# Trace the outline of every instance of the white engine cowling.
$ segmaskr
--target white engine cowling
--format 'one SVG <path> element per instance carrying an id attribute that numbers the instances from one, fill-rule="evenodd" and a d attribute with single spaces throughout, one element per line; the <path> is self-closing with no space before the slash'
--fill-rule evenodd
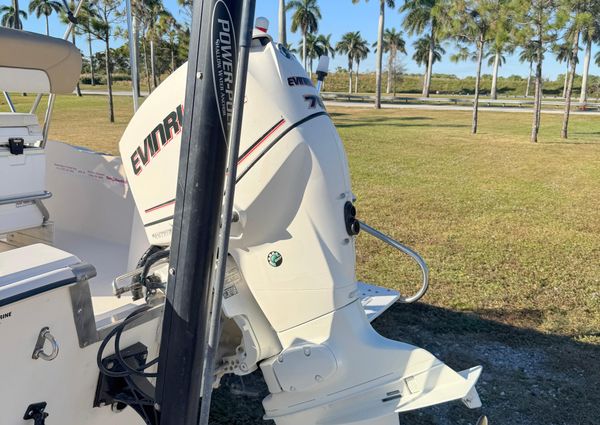
<path id="1" fill-rule="evenodd" d="M 282 331 L 332 311 L 356 299 L 354 268 L 354 244 L 345 227 L 344 206 L 352 197 L 347 163 L 342 143 L 313 85 L 296 59 L 283 48 L 263 39 L 254 39 L 250 57 L 234 209 L 240 219 L 232 225 L 230 252 L 243 271 L 255 297 L 276 331 Z M 165 81 L 142 105 L 123 135 L 120 148 L 131 190 L 151 244 L 167 246 L 170 242 L 178 166 L 186 68 L 185 64 Z M 274 268 L 269 262 L 276 255 L 282 265 Z"/>
<path id="2" fill-rule="evenodd" d="M 341 140 L 316 90 L 299 63 L 283 46 L 274 44 L 266 34 L 254 38 L 250 57 L 234 207 L 236 218 L 231 229 L 229 254 L 239 269 L 239 276 L 227 282 L 224 294 L 223 312 L 234 319 L 242 331 L 246 363 L 242 358 L 243 372 L 254 370 L 259 364 L 272 394 L 263 401 L 268 415 L 280 425 L 318 424 L 397 424 L 397 412 L 461 398 L 473 408 L 479 403 L 473 386 L 479 375 L 479 367 L 458 374 L 426 351 L 409 345 L 385 339 L 373 330 L 358 299 L 355 271 L 355 240 L 347 226 L 345 209 L 353 200 L 346 157 Z M 130 186 L 150 242 L 156 246 L 170 243 L 178 167 L 186 70 L 185 64 L 166 80 L 143 104 L 124 134 L 120 148 Z"/>

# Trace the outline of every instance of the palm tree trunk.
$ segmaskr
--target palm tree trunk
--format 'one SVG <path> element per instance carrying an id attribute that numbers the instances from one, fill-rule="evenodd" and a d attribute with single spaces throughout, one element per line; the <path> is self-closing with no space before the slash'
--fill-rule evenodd
<path id="1" fill-rule="evenodd" d="M 95 78 L 94 61 L 92 49 L 92 44 L 91 33 L 88 27 L 88 47 L 90 60 L 91 76 L 91 85 L 95 87 Z"/>
<path id="2" fill-rule="evenodd" d="M 471 133 L 476 135 L 478 127 L 478 107 L 480 92 L 481 69 L 482 65 L 484 44 L 483 37 L 482 35 L 477 44 L 478 45 L 477 56 L 477 70 L 476 77 L 475 92 L 473 106 L 473 113 L 472 126 Z"/>
<path id="3" fill-rule="evenodd" d="M 76 86 L 76 93 L 78 97 L 82 97 L 79 80 L 78 79 Z M 73 30 L 71 32 L 72 43 L 76 48 L 76 41 L 75 28 L 73 28 Z"/>
<path id="4" fill-rule="evenodd" d="M 357 65 L 355 77 L 355 93 L 358 93 L 359 74 L 359 69 L 360 61 L 357 61 Z"/>
<path id="5" fill-rule="evenodd" d="M 591 38 L 589 38 L 586 44 L 586 48 L 584 58 L 582 76 L 582 83 L 580 97 L 579 102 L 583 103 L 587 102 L 588 88 L 588 84 L 589 70 L 591 58 L 592 42 Z"/>
<path id="6" fill-rule="evenodd" d="M 286 31 L 286 21 L 285 4 L 285 0 L 279 0 L 279 42 L 284 46 L 286 46 L 287 42 Z"/>
<path id="7" fill-rule="evenodd" d="M 391 92 L 393 73 L 393 55 L 391 51 L 390 49 L 390 51 L 388 61 L 388 66 L 386 94 L 390 94 Z"/>
<path id="8" fill-rule="evenodd" d="M 155 64 L 155 56 L 154 41 L 152 36 L 150 39 L 150 62 L 152 79 L 154 90 L 158 86 L 156 73 Z"/>
<path id="9" fill-rule="evenodd" d="M 532 73 L 533 63 L 531 60 L 529 63 L 529 72 L 527 80 L 526 90 L 525 95 L 526 98 L 529 97 L 530 87 Z"/>
<path id="10" fill-rule="evenodd" d="M 494 60 L 493 69 L 492 85 L 491 88 L 490 97 L 494 100 L 498 99 L 497 98 L 497 84 L 499 68 L 500 58 L 500 52 L 496 52 Z"/>
<path id="11" fill-rule="evenodd" d="M 112 79 L 110 67 L 110 52 L 109 37 L 107 33 L 105 41 L 105 63 L 107 79 L 108 94 L 109 112 L 109 121 L 114 124 L 114 109 L 112 87 Z"/>
<path id="12" fill-rule="evenodd" d="M 175 66 L 176 66 L 175 62 L 174 45 L 172 41 L 170 45 L 171 63 L 171 72 L 174 72 L 175 70 Z"/>
<path id="13" fill-rule="evenodd" d="M 143 48 L 143 54 L 144 66 L 147 84 L 148 91 L 152 93 L 152 89 L 150 77 L 148 62 L 148 57 L 146 45 L 145 40 L 142 44 Z"/>
<path id="14" fill-rule="evenodd" d="M 352 92 L 352 86 L 353 74 L 352 63 L 349 63 L 348 69 L 349 71 L 349 84 L 348 93 L 351 94 Z"/>
<path id="15" fill-rule="evenodd" d="M 129 47 L 133 49 L 133 57 L 137 64 L 139 61 L 139 21 L 137 16 L 138 15 L 134 13 L 132 17 L 132 28 L 134 45 Z M 137 92 L 140 93 L 140 85 L 139 70 L 139 66 L 136 66 L 136 71 L 138 74 L 136 79 L 138 87 L 137 88 Z"/>
<path id="16" fill-rule="evenodd" d="M 542 86 L 542 65 L 543 51 L 544 47 L 542 42 L 537 43 L 537 59 L 535 77 L 535 91 L 534 110 L 532 128 L 530 141 L 533 143 L 537 143 L 541 119 L 541 108 Z M 538 23 L 537 33 L 540 37 L 541 41 L 541 34 L 543 34 L 543 30 L 542 25 Z"/>
<path id="17" fill-rule="evenodd" d="M 385 20 L 385 0 L 380 0 L 380 11 L 379 16 L 378 37 L 377 43 L 376 64 L 376 81 L 375 105 L 376 110 L 381 108 L 381 99 L 382 77 L 383 44 L 383 39 Z"/>
<path id="18" fill-rule="evenodd" d="M 51 35 L 49 33 L 49 19 L 48 15 L 45 15 L 46 32 L 47 36 Z"/>
<path id="19" fill-rule="evenodd" d="M 425 97 L 430 97 L 430 90 L 432 74 L 433 61 L 434 57 L 435 43 L 434 33 L 434 29 L 432 28 L 430 36 L 430 45 L 429 49 L 428 58 L 427 71 L 422 95 Z"/>
<path id="20" fill-rule="evenodd" d="M 570 70 L 570 61 L 567 61 L 567 67 L 564 79 L 563 90 L 562 97 L 565 98 L 566 98 L 567 88 Z"/>
<path id="21" fill-rule="evenodd" d="M 302 48 L 303 52 L 302 51 L 303 57 L 303 63 L 305 71 L 307 70 L 307 59 L 306 55 L 307 51 L 306 38 L 306 33 L 307 32 L 303 31 L 303 44 Z"/>
<path id="22" fill-rule="evenodd" d="M 568 138 L 568 128 L 570 115 L 571 101 L 573 88 L 573 84 L 575 75 L 576 68 L 577 54 L 579 47 L 579 37 L 581 33 L 577 32 L 570 57 L 569 63 L 570 67 L 570 71 L 568 75 L 568 82 L 565 100 L 565 107 L 561 132 L 561 138 L 566 139 Z"/>
<path id="23" fill-rule="evenodd" d="M 22 29 L 22 27 L 20 17 L 20 13 L 19 4 L 18 0 L 13 0 L 13 7 L 15 15 L 14 19 L 14 23 L 13 27 L 16 29 Z"/>

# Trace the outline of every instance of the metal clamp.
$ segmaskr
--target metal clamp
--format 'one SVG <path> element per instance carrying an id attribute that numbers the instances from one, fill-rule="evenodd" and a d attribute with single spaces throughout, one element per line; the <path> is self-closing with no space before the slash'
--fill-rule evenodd
<path id="1" fill-rule="evenodd" d="M 51 333 L 49 327 L 43 327 L 40 332 L 32 355 L 33 360 L 42 359 L 46 361 L 51 361 L 55 359 L 58 355 L 59 351 L 59 346 L 57 342 Z M 44 349 L 45 344 L 46 340 L 50 342 L 52 349 L 51 353 L 47 355 Z"/>
<path id="2" fill-rule="evenodd" d="M 137 276 L 141 276 L 144 271 L 144 267 L 139 267 L 122 275 L 118 276 L 112 281 L 112 285 L 113 293 L 117 298 L 121 298 L 122 295 L 128 292 L 134 292 L 139 289 L 143 286 L 143 282 L 135 282 L 125 286 L 119 286 L 120 282 L 124 280 L 133 278 Z M 150 266 L 150 270 L 154 270 L 160 266 L 168 263 L 169 259 L 168 258 L 162 258 L 158 260 Z"/>
<path id="3" fill-rule="evenodd" d="M 428 290 L 429 282 L 429 270 L 427 265 L 423 258 L 415 251 L 364 223 L 365 222 L 360 221 L 360 226 L 362 230 L 411 257 L 419 266 L 422 272 L 422 276 L 423 276 L 421 288 L 412 296 L 408 297 L 400 296 L 397 302 L 404 303 L 414 303 L 423 297 Z"/>
<path id="4" fill-rule="evenodd" d="M 117 298 L 121 298 L 122 295 L 132 290 L 134 285 L 133 284 L 122 287 L 118 286 L 120 282 L 126 279 L 130 279 L 134 277 L 139 276 L 144 270 L 143 266 L 136 269 L 116 277 L 112 282 L 113 293 Z"/>

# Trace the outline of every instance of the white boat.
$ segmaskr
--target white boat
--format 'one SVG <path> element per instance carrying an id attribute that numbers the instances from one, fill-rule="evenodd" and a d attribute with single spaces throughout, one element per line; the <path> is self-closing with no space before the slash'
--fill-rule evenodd
<path id="1" fill-rule="evenodd" d="M 369 324 L 396 301 L 414 301 L 424 295 L 428 280 L 426 265 L 416 253 L 358 220 L 344 147 L 316 89 L 294 56 L 262 30 L 254 30 L 250 49 L 233 208 L 221 313 L 219 346 L 213 348 L 212 372 L 205 382 L 217 387 L 224 374 L 248 375 L 259 368 L 271 394 L 263 400 L 265 416 L 280 425 L 398 425 L 398 413 L 459 399 L 472 409 L 481 406 L 475 385 L 482 368 L 478 366 L 457 373 L 424 349 L 382 337 Z M 163 305 L 176 269 L 168 266 L 176 198 L 184 116 L 191 113 L 185 106 L 187 63 L 165 80 L 140 107 L 119 142 L 120 157 L 97 153 L 57 141 L 48 141 L 35 113 L 0 113 L 0 375 L 0 425 L 116 425 L 161 423 L 162 403 L 154 397 L 156 370 L 162 366 L 161 334 Z M 71 92 L 79 76 L 80 61 L 78 51 L 69 42 L 0 27 L 0 90 L 62 94 Z M 395 290 L 355 281 L 355 241 L 361 229 L 414 257 L 424 271 L 423 288 L 416 297 L 403 297 Z M 239 40 L 233 39 L 231 46 L 213 47 L 213 78 L 219 113 L 209 125 L 227 134 L 234 102 L 232 77 Z M 215 20 L 221 43 L 235 23 Z M 213 10 L 227 4 L 217 0 Z M 177 391 L 176 385 L 163 391 Z"/>

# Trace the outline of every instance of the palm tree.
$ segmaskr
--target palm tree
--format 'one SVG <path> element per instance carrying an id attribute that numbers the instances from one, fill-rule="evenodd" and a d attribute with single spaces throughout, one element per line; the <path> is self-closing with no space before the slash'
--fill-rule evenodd
<path id="1" fill-rule="evenodd" d="M 88 51 L 90 63 L 91 79 L 91 85 L 94 87 L 96 83 L 95 78 L 95 72 L 94 57 L 92 47 L 92 41 L 94 37 L 92 26 L 92 21 L 99 18 L 94 8 L 89 6 L 91 5 L 87 2 L 84 2 L 81 7 L 79 14 L 77 18 L 79 24 L 83 27 L 84 31 L 87 36 Z"/>
<path id="2" fill-rule="evenodd" d="M 336 50 L 334 46 L 332 45 L 331 40 L 332 35 L 328 34 L 327 36 L 320 34 L 317 38 L 317 46 L 319 50 L 319 56 L 331 56 L 333 59 L 335 56 Z"/>
<path id="3" fill-rule="evenodd" d="M 49 16 L 54 12 L 59 13 L 63 10 L 63 6 L 60 2 L 53 0 L 31 0 L 29 4 L 29 13 L 34 15 L 39 19 L 43 14 L 45 18 L 46 30 L 46 34 L 49 35 Z"/>
<path id="4" fill-rule="evenodd" d="M 279 23 L 279 43 L 285 46 L 287 44 L 286 25 L 286 9 L 285 0 L 279 0 L 279 6 L 278 10 L 279 20 L 278 25 Z"/>
<path id="5" fill-rule="evenodd" d="M 582 82 L 579 102 L 583 103 L 587 102 L 589 75 L 589 68 L 591 60 L 592 46 L 594 42 L 600 42 L 600 1 L 596 0 L 592 0 L 584 3 L 585 17 L 585 22 L 581 30 L 582 41 L 585 45 L 585 49 L 582 74 Z"/>
<path id="6" fill-rule="evenodd" d="M 165 10 L 162 0 L 140 0 L 138 6 L 138 16 L 146 29 L 145 38 L 149 41 L 150 51 L 150 72 L 152 84 L 154 89 L 158 86 L 158 77 L 156 72 L 155 47 L 155 43 L 161 35 L 160 31 L 157 27 L 158 22 L 161 18 L 165 18 L 171 16 L 169 12 Z"/>
<path id="7" fill-rule="evenodd" d="M 321 34 L 317 36 L 309 33 L 306 40 L 307 46 L 307 55 L 309 63 L 309 75 L 312 76 L 313 60 L 318 59 L 324 55 L 329 56 L 330 54 L 333 58 L 335 55 L 335 50 L 331 43 L 331 34 L 326 36 Z"/>
<path id="8" fill-rule="evenodd" d="M 90 26 L 96 38 L 104 42 L 105 48 L 105 66 L 108 94 L 109 120 L 113 124 L 115 119 L 114 110 L 114 102 L 112 88 L 112 63 L 110 42 L 114 35 L 114 27 L 119 18 L 118 16 L 121 6 L 120 0 L 95 0 L 89 5 L 93 8 L 95 17 L 91 21 Z"/>
<path id="9" fill-rule="evenodd" d="M 375 109 L 381 109 L 381 97 L 382 75 L 382 61 L 384 48 L 383 47 L 383 43 L 385 23 L 385 9 L 386 5 L 391 8 L 395 8 L 395 0 L 379 0 L 379 9 L 378 32 L 377 46 L 376 65 L 376 88 Z M 351 0 L 355 4 L 361 0 Z M 358 72 L 357 77 L 358 79 Z"/>
<path id="10" fill-rule="evenodd" d="M 193 0 L 177 0 L 177 4 L 181 7 L 180 11 L 182 12 L 185 17 L 184 21 L 184 25 L 189 28 L 190 26 L 191 28 L 191 23 L 193 11 L 192 9 L 193 5 Z"/>
<path id="11" fill-rule="evenodd" d="M 171 65 L 170 63 L 171 72 L 174 72 L 177 66 L 175 58 L 176 41 L 178 37 L 181 32 L 181 27 L 174 17 L 171 15 L 165 15 L 160 17 L 157 27 L 158 32 L 167 36 L 169 46 Z"/>
<path id="12" fill-rule="evenodd" d="M 424 81 L 422 95 L 429 98 L 432 72 L 436 47 L 438 42 L 438 19 L 437 17 L 439 0 L 405 0 L 404 5 L 400 9 L 401 13 L 406 13 L 403 23 L 403 27 L 407 31 L 409 35 L 422 34 L 428 29 L 429 31 L 427 38 L 429 42 L 426 71 Z"/>
<path id="13" fill-rule="evenodd" d="M 355 32 L 350 32 L 343 34 L 341 40 L 336 44 L 336 49 L 339 53 L 347 55 L 348 63 L 349 81 L 349 85 L 348 94 L 352 93 L 352 85 L 353 65 L 355 58 L 357 47 L 358 42 L 361 38 L 359 30 Z"/>
<path id="14" fill-rule="evenodd" d="M 370 51 L 367 40 L 363 39 L 359 34 L 359 38 L 357 41 L 355 48 L 354 59 L 356 63 L 355 86 L 355 93 L 358 93 L 359 73 L 359 67 L 361 60 L 366 59 Z"/>
<path id="15" fill-rule="evenodd" d="M 291 44 L 290 43 L 286 43 L 284 46 L 288 52 L 292 53 L 293 54 L 297 54 L 299 53 L 298 49 Z"/>
<path id="16" fill-rule="evenodd" d="M 148 62 L 147 43 L 146 44 L 147 39 L 146 34 L 147 30 L 146 13 L 146 9 L 143 0 L 135 0 L 131 2 L 133 18 L 132 27 L 134 34 L 135 51 L 134 55 L 139 56 L 140 52 L 142 56 L 147 89 L 150 93 L 152 90 L 152 86 Z M 178 0 L 177 2 L 188 18 L 191 20 L 191 0 Z M 138 82 L 140 79 L 138 75 Z M 137 58 L 139 63 L 139 57 Z"/>
<path id="17" fill-rule="evenodd" d="M 307 71 L 312 78 L 313 60 L 318 59 L 320 56 L 319 52 L 319 48 L 317 45 L 318 40 L 316 35 L 309 32 L 306 36 L 306 42 L 305 40 L 306 48 L 306 55 L 308 63 L 308 67 Z M 300 49 L 304 49 L 304 41 L 301 41 L 299 44 Z"/>
<path id="18" fill-rule="evenodd" d="M 69 9 L 65 10 L 62 5 L 55 1 L 59 6 L 60 12 L 59 10 L 60 21 L 68 26 L 70 23 L 68 13 L 68 11 L 74 12 L 76 7 L 74 0 L 70 0 Z M 76 24 L 71 32 L 72 45 L 76 46 L 76 36 L 82 34 Z M 79 80 L 76 85 L 76 93 L 78 97 L 82 97 Z M 32 4 L 37 1 L 40 3 L 44 2 L 44 0 L 39 1 L 37 0 L 33 0 L 30 4 L 30 12 L 33 13 L 32 8 Z M 46 29 L 47 35 L 49 35 L 48 20 L 48 16 L 46 16 Z M 81 24 L 83 20 L 78 20 L 77 23 Z M 39 19 L 39 12 L 37 16 Z"/>
<path id="19" fill-rule="evenodd" d="M 567 87 L 565 95 L 565 105 L 563 117 L 563 122 L 561 130 L 561 138 L 566 139 L 568 138 L 568 129 L 574 81 L 578 59 L 579 45 L 582 27 L 580 19 L 583 14 L 582 4 L 578 4 L 575 8 L 572 25 L 567 31 L 566 36 L 566 41 L 570 46 L 570 52 L 568 58 L 569 67 Z"/>
<path id="20" fill-rule="evenodd" d="M 455 0 L 445 12 L 445 16 L 452 16 L 452 20 L 448 22 L 444 29 L 447 36 L 455 40 L 459 48 L 467 49 L 471 46 L 475 47 L 474 55 L 476 64 L 474 97 L 473 102 L 473 115 L 471 133 L 476 135 L 478 128 L 480 88 L 482 64 L 486 46 L 495 41 L 495 54 L 497 58 L 500 44 L 507 26 L 509 15 L 506 2 L 497 0 Z"/>
<path id="21" fill-rule="evenodd" d="M 527 81 L 525 96 L 526 98 L 529 97 L 532 73 L 533 73 L 533 65 L 537 60 L 537 48 L 534 42 L 528 42 L 521 50 L 519 57 L 519 61 L 522 63 L 529 63 L 529 71 Z"/>
<path id="22" fill-rule="evenodd" d="M 396 60 L 398 52 L 406 55 L 406 45 L 402 31 L 397 32 L 395 28 L 390 29 L 386 29 L 384 33 L 383 42 L 383 52 L 388 54 L 388 72 L 386 93 L 390 95 L 392 81 L 394 76 L 393 75 L 396 64 Z"/>
<path id="23" fill-rule="evenodd" d="M 418 66 L 425 66 L 424 79 L 424 87 L 432 82 L 427 83 L 428 77 L 430 80 L 432 74 L 429 69 L 433 64 L 442 60 L 442 56 L 447 53 L 440 43 L 436 42 L 435 41 L 433 51 L 431 48 L 431 42 L 430 35 L 426 35 L 418 39 L 412 44 L 415 51 L 412 58 L 416 62 Z"/>
<path id="24" fill-rule="evenodd" d="M 566 70 L 564 78 L 562 97 L 566 97 L 566 93 L 567 89 L 568 79 L 570 63 L 570 57 L 572 52 L 572 48 L 570 43 L 554 44 L 552 50 L 558 63 L 566 63 Z"/>
<path id="25" fill-rule="evenodd" d="M 514 52 L 514 48 L 509 45 L 502 45 L 498 43 L 493 43 L 490 47 L 485 57 L 488 59 L 488 66 L 492 67 L 493 71 L 492 78 L 492 83 L 491 87 L 490 96 L 493 100 L 497 99 L 497 84 L 498 80 L 499 68 L 506 63 L 506 57 L 503 55 L 506 53 L 511 54 Z"/>
<path id="26" fill-rule="evenodd" d="M 302 58 L 305 69 L 308 69 L 307 56 L 307 45 L 306 41 L 308 33 L 313 33 L 318 31 L 318 20 L 321 19 L 321 12 L 316 0 L 292 0 L 287 5 L 286 10 L 295 9 L 292 18 L 291 31 L 295 33 L 300 29 L 302 36 Z"/>
<path id="27" fill-rule="evenodd" d="M 0 19 L 0 24 L 6 27 L 18 29 L 22 28 L 21 19 L 27 19 L 27 13 L 24 11 L 15 8 L 14 6 L 4 6 L 0 6 L 0 13 L 2 16 Z M 19 19 L 15 19 L 17 14 L 19 15 Z M 18 14 L 14 11 L 18 10 Z"/>

